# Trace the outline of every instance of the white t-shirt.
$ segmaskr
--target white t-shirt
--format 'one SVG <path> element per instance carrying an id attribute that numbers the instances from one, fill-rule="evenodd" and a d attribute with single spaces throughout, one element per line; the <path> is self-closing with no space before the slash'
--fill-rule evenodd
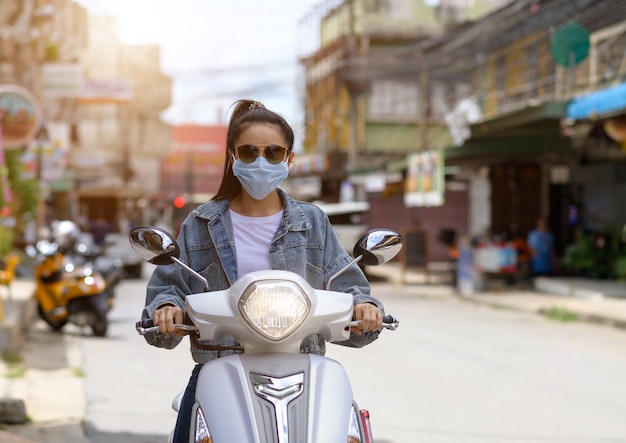
<path id="1" fill-rule="evenodd" d="M 269 252 L 269 246 L 277 230 L 283 215 L 282 211 L 272 215 L 263 217 L 250 217 L 242 215 L 230 210 L 234 236 L 238 271 L 238 276 L 240 277 L 249 272 L 270 269 Z"/>

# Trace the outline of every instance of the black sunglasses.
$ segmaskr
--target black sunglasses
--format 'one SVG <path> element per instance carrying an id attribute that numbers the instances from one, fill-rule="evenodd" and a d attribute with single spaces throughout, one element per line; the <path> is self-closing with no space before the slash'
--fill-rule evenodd
<path id="1" fill-rule="evenodd" d="M 269 163 L 276 164 L 280 163 L 285 158 L 285 154 L 289 151 L 285 148 L 278 145 L 255 145 L 247 144 L 236 147 L 235 150 L 239 159 L 243 162 L 249 164 L 254 162 L 259 155 L 263 155 Z"/>

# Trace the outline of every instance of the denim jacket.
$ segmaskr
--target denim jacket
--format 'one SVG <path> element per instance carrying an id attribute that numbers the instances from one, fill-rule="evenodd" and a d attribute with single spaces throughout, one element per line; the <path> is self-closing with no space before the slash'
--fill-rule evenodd
<path id="1" fill-rule="evenodd" d="M 339 242 L 326 214 L 315 205 L 294 200 L 278 188 L 284 207 L 282 220 L 270 245 L 270 262 L 272 269 L 295 272 L 307 280 L 315 289 L 323 289 L 330 277 L 349 263 L 351 258 Z M 234 238 L 228 200 L 207 202 L 193 210 L 187 217 L 181 227 L 178 242 L 181 250 L 180 259 L 207 279 L 210 290 L 223 290 L 229 288 L 238 278 Z M 162 305 L 169 304 L 185 309 L 185 294 L 203 292 L 202 283 L 177 264 L 157 266 L 148 282 L 145 308 L 141 318 L 151 318 L 154 311 Z M 330 290 L 353 293 L 355 305 L 366 302 L 373 303 L 383 310 L 382 302 L 370 295 L 370 286 L 359 266 L 355 264 L 332 282 Z M 204 363 L 215 358 L 235 353 L 231 350 L 205 350 L 191 341 L 191 353 L 195 362 Z M 183 339 L 154 332 L 145 336 L 147 342 L 155 346 L 171 349 Z M 349 340 L 337 343 L 345 346 L 362 347 L 378 338 L 378 331 L 368 331 L 361 335 L 351 334 Z M 322 337 L 313 335 L 304 340 L 301 347 L 301 352 L 324 354 L 325 345 Z M 201 346 L 238 346 L 232 336 L 222 336 L 215 340 L 201 342 Z"/>

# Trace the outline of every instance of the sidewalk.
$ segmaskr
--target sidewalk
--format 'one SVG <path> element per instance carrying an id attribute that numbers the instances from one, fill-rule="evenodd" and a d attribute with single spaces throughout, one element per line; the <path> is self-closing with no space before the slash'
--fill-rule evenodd
<path id="1" fill-rule="evenodd" d="M 16 280 L 12 287 L 12 299 L 8 300 L 6 292 L 2 292 L 4 314 L 0 322 L 0 350 L 3 356 L 14 354 L 21 356 L 21 364 L 15 365 L 0 358 L 0 412 L 7 402 L 23 401 L 29 422 L 25 424 L 0 425 L 0 443 L 89 443 L 83 432 L 86 405 L 84 381 L 81 375 L 82 357 L 79 338 L 70 334 L 52 334 L 43 323 L 37 321 L 37 315 L 31 300 L 33 282 L 26 280 Z M 428 277 L 422 272 L 410 271 L 404 272 L 400 264 L 392 263 L 367 269 L 372 281 L 401 286 L 404 292 L 415 292 L 416 296 L 455 297 L 467 302 L 552 316 L 567 316 L 572 319 L 626 329 L 626 285 L 618 282 L 603 282 L 574 279 L 551 278 L 536 281 L 536 289 L 497 288 L 462 296 L 447 283 L 445 272 L 432 272 Z"/>
<path id="2" fill-rule="evenodd" d="M 12 296 L 9 300 L 5 290 L 2 294 L 3 315 L 0 321 L 0 349 L 3 357 L 0 361 L 0 411 L 6 404 L 14 409 L 22 404 L 23 409 L 14 414 L 15 424 L 0 425 L 0 442 L 15 443 L 88 443 L 81 426 L 85 415 L 85 389 L 81 371 L 82 355 L 78 338 L 71 334 L 59 334 L 50 332 L 46 325 L 37 321 L 36 309 L 31 299 L 34 283 L 28 280 L 15 280 L 12 286 Z M 23 423 L 19 420 L 25 410 L 27 422 Z"/>
<path id="3" fill-rule="evenodd" d="M 427 274 L 412 270 L 403 271 L 402 264 L 391 263 L 378 267 L 367 268 L 369 274 L 396 284 L 409 287 L 419 285 L 421 294 L 427 288 L 435 292 L 441 293 L 441 289 L 445 288 L 444 292 L 468 302 L 556 317 L 567 317 L 572 320 L 601 324 L 626 330 L 626 283 L 614 281 L 601 281 L 576 278 L 545 277 L 537 278 L 533 288 L 523 289 L 501 285 L 466 295 L 460 295 L 449 283 L 449 277 L 445 272 L 437 271 Z"/>

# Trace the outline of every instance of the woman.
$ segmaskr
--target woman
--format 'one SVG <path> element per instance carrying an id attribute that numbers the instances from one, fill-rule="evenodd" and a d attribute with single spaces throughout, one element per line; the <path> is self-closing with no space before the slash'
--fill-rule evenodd
<path id="1" fill-rule="evenodd" d="M 317 206 L 292 199 L 278 186 L 287 176 L 295 155 L 292 151 L 294 139 L 293 130 L 283 118 L 256 101 L 240 100 L 236 104 L 228 128 L 225 166 L 221 186 L 213 199 L 192 211 L 182 223 L 178 239 L 181 250 L 180 259 L 207 279 L 211 290 L 227 290 L 240 276 L 252 271 L 271 269 L 292 271 L 302 276 L 315 288 L 323 289 L 330 277 L 349 263 L 351 259 L 339 242 L 325 213 Z M 174 323 L 183 323 L 186 294 L 203 291 L 201 283 L 176 264 L 156 268 L 148 284 L 143 318 L 152 318 L 162 334 L 147 335 L 146 340 L 152 345 L 171 349 L 183 339 L 174 331 Z M 354 318 L 363 322 L 360 328 L 353 328 L 350 339 L 339 344 L 360 348 L 376 339 L 382 325 L 382 303 L 369 295 L 370 289 L 368 281 L 358 266 L 353 264 L 349 270 L 334 280 L 330 289 L 354 294 Z M 201 365 L 212 359 L 242 351 L 232 336 L 222 336 L 217 340 L 191 344 L 191 353 L 196 364 L 184 395 L 176 426 L 174 441 L 187 442 L 196 383 Z M 324 340 L 315 334 L 302 343 L 301 352 L 325 354 Z"/>

